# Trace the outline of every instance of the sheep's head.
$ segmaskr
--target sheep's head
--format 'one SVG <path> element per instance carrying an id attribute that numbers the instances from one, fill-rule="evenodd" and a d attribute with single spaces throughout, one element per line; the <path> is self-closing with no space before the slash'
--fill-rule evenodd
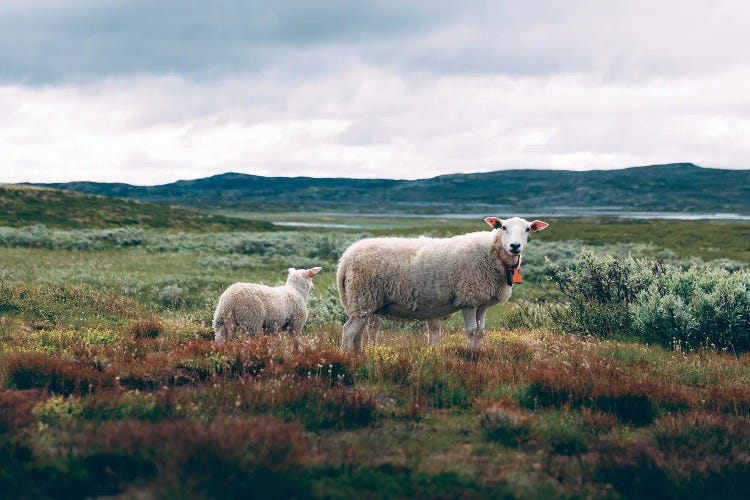
<path id="1" fill-rule="evenodd" d="M 537 220 L 530 222 L 518 217 L 514 217 L 503 220 L 496 217 L 488 217 L 484 219 L 495 231 L 497 239 L 502 249 L 509 254 L 514 255 L 520 255 L 525 248 L 530 233 L 540 231 L 549 225 L 545 222 Z"/>
<path id="2" fill-rule="evenodd" d="M 294 285 L 298 288 L 305 290 L 310 291 L 314 288 L 312 280 L 313 276 L 321 271 L 322 267 L 314 267 L 309 269 L 301 269 L 289 268 L 287 282 Z"/>

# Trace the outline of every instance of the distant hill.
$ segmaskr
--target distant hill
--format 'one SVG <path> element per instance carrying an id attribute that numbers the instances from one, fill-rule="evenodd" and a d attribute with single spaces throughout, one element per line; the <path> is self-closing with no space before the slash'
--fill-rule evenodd
<path id="1" fill-rule="evenodd" d="M 254 231 L 275 229 L 270 223 L 227 217 L 202 211 L 173 207 L 138 201 L 45 188 L 14 185 L 0 185 L 0 226 L 10 226 L 17 227 L 38 224 L 43 224 L 51 228 L 100 228 L 130 226 L 144 228 L 155 228 L 185 231 L 229 231 L 233 230 Z"/>
<path id="2" fill-rule="evenodd" d="M 210 207 L 247 208 L 259 205 L 302 208 L 401 209 L 412 211 L 433 211 L 437 209 L 469 209 L 473 206 L 508 206 L 516 209 L 587 208 L 619 208 L 628 210 L 737 212 L 750 213 L 750 171 L 703 168 L 690 163 L 680 163 L 613 170 L 585 171 L 529 170 L 507 170 L 483 173 L 445 175 L 427 179 L 406 180 L 290 177 L 268 177 L 231 173 L 155 186 L 136 186 L 125 184 L 78 182 L 45 185 L 55 188 L 156 202 L 178 204 L 199 204 Z"/>

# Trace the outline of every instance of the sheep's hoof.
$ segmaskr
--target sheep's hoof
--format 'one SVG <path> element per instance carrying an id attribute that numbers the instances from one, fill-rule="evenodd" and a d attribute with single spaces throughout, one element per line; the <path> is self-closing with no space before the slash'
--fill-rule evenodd
<path id="1" fill-rule="evenodd" d="M 467 340 L 467 351 L 470 353 L 475 354 L 479 353 L 482 337 L 482 333 L 476 332 L 478 333 L 472 333 L 468 335 Z"/>

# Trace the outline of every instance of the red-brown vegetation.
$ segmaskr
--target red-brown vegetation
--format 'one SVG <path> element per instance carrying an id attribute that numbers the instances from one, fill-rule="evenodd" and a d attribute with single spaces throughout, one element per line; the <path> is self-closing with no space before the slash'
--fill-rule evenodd
<path id="1" fill-rule="evenodd" d="M 134 322 L 126 329 L 126 335 L 133 338 L 151 338 L 156 337 L 163 332 L 163 324 L 156 318 L 149 318 Z"/>
<path id="2" fill-rule="evenodd" d="M 66 358 L 42 353 L 26 352 L 22 353 L 10 353 L 5 358 L 5 384 L 9 387 L 22 390 L 36 388 L 42 388 L 57 394 L 87 393 L 92 392 L 103 386 L 112 385 L 114 377 L 107 373 L 99 371 L 96 367 L 84 360 Z"/>

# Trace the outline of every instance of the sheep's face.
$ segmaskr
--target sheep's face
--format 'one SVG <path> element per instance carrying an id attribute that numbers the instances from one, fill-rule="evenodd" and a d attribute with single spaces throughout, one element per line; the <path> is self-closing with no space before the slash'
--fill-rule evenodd
<path id="1" fill-rule="evenodd" d="M 532 222 L 527 221 L 521 218 L 515 217 L 503 220 L 495 217 L 488 217 L 484 220 L 496 231 L 496 236 L 502 248 L 508 253 L 514 255 L 520 255 L 523 251 L 528 241 L 529 234 L 544 229 L 548 224 L 542 221 L 536 220 Z"/>
<path id="2" fill-rule="evenodd" d="M 307 291 L 312 291 L 314 287 L 312 278 L 316 274 L 321 271 L 322 267 L 316 267 L 309 269 L 301 269 L 289 268 L 288 273 L 287 283 L 291 283 L 297 287 Z"/>

